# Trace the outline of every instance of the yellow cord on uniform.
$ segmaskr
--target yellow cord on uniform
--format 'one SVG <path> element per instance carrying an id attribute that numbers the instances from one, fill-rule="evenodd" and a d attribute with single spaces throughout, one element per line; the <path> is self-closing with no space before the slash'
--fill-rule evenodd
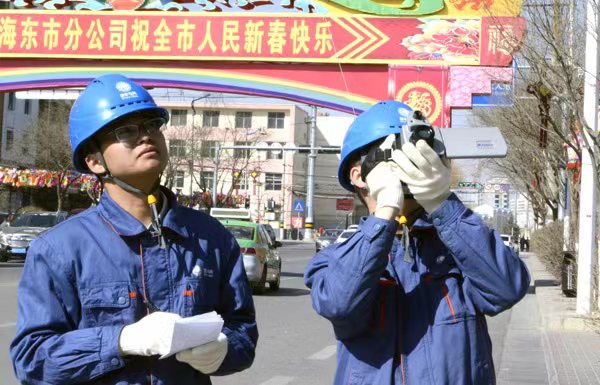
<path id="1" fill-rule="evenodd" d="M 162 234 L 161 227 L 158 214 L 157 207 L 156 208 L 157 201 L 156 197 L 152 194 L 148 194 L 147 199 L 148 203 L 151 209 L 151 213 L 152 219 L 155 229 L 158 233 L 159 239 L 159 244 L 161 248 L 165 248 L 165 241 Z"/>

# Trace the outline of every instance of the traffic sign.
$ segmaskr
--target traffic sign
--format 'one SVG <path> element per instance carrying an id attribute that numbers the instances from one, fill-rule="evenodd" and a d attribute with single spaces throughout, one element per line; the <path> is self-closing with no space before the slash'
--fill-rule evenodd
<path id="1" fill-rule="evenodd" d="M 291 220 L 292 228 L 297 229 L 302 229 L 304 226 L 304 218 L 302 217 L 292 217 Z"/>
<path id="2" fill-rule="evenodd" d="M 337 199 L 336 200 L 336 210 L 343 211 L 352 211 L 353 209 L 354 198 L 339 198 Z"/>
<path id="3" fill-rule="evenodd" d="M 294 200 L 293 202 L 292 211 L 295 212 L 300 213 L 304 213 L 305 211 L 305 202 L 302 200 Z"/>

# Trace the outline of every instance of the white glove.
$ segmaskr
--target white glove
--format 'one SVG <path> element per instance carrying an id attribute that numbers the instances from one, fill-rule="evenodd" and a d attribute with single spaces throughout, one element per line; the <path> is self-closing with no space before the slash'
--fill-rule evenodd
<path id="1" fill-rule="evenodd" d="M 197 370 L 205 374 L 210 374 L 216 371 L 221 365 L 228 351 L 228 339 L 226 335 L 221 332 L 216 340 L 190 349 L 186 349 L 176 354 L 176 359 L 180 361 L 188 364 Z"/>
<path id="2" fill-rule="evenodd" d="M 401 184 L 401 171 L 398 165 L 390 160 L 385 162 L 381 162 L 368 173 L 365 180 L 371 197 L 376 200 L 376 208 L 389 207 L 400 210 L 403 205 L 404 197 Z M 390 149 L 395 138 L 393 134 L 388 136 L 380 146 L 381 149 Z"/>
<path id="3" fill-rule="evenodd" d="M 436 209 L 445 201 L 450 194 L 451 172 L 449 168 L 445 166 L 437 153 L 423 140 L 419 140 L 415 146 L 411 143 L 405 143 L 402 147 L 402 151 L 396 149 L 392 154 L 392 158 L 399 166 L 402 181 L 406 183 L 410 191 L 419 204 L 429 213 L 433 212 Z"/>
<path id="4" fill-rule="evenodd" d="M 170 350 L 174 327 L 174 323 L 181 318 L 178 314 L 163 312 L 154 312 L 144 317 L 136 323 L 125 326 L 122 330 L 119 340 L 119 347 L 121 352 L 125 355 L 137 355 L 141 356 L 162 355 L 166 354 Z"/>

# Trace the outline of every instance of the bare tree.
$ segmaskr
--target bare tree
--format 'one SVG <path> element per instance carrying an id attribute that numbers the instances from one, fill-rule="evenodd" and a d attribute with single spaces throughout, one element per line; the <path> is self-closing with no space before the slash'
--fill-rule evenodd
<path id="1" fill-rule="evenodd" d="M 204 121 L 203 111 L 222 111 L 225 104 L 221 102 L 214 102 L 202 107 L 199 114 L 184 126 L 171 126 L 166 135 L 169 142 L 170 158 L 169 163 L 163 174 L 165 185 L 170 188 L 174 186 L 177 173 L 182 171 L 192 178 L 192 184 L 199 192 L 188 198 L 190 204 L 202 202 L 208 209 L 216 203 L 202 197 L 210 197 L 213 188 L 212 183 L 204 171 L 211 172 L 214 178 L 214 170 L 218 168 L 217 187 L 217 195 L 221 199 L 215 204 L 220 207 L 233 199 L 236 191 L 236 186 L 241 182 L 241 178 L 247 178 L 250 169 L 255 170 L 260 170 L 260 161 L 254 150 L 219 150 L 219 162 L 216 166 L 216 144 L 224 145 L 229 144 L 254 146 L 263 134 L 264 129 L 251 127 L 247 124 L 240 124 L 231 119 L 220 116 L 218 127 Z M 182 191 L 185 197 L 189 192 Z"/>
<path id="2" fill-rule="evenodd" d="M 33 153 L 35 167 L 52 171 L 57 173 L 57 182 L 55 187 L 57 199 L 57 210 L 62 211 L 67 196 L 69 187 L 81 176 L 73 173 L 72 154 L 68 136 L 68 122 L 70 103 L 62 101 L 47 101 L 41 100 L 39 117 L 34 124 L 25 128 L 22 139 L 15 144 L 15 149 L 23 154 Z"/>
<path id="3" fill-rule="evenodd" d="M 562 194 L 566 177 L 577 182 L 578 170 L 577 164 L 567 176 L 565 148 L 570 148 L 580 159 L 583 150 L 581 144 L 583 140 L 589 148 L 595 149 L 590 153 L 597 174 L 599 159 L 597 134 L 588 127 L 583 119 L 584 41 L 579 36 L 585 36 L 585 24 L 582 19 L 583 15 L 574 0 L 563 1 L 555 0 L 525 0 L 523 16 L 527 19 L 527 38 L 519 46 L 516 87 L 513 106 L 492 111 L 477 111 L 476 115 L 487 123 L 499 126 L 507 139 L 510 149 L 507 159 L 491 162 L 495 169 L 517 183 L 522 191 L 526 191 L 539 224 L 545 222 L 547 209 L 551 210 L 553 220 L 557 219 L 559 205 L 564 204 Z M 510 41 L 511 36 L 507 34 L 503 38 Z M 589 134 L 589 140 L 583 133 Z M 513 41 L 513 46 L 519 45 Z"/>

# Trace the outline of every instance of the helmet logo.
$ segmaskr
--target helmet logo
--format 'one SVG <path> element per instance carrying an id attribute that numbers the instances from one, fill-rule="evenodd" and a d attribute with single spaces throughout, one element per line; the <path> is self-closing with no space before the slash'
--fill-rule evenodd
<path id="1" fill-rule="evenodd" d="M 131 91 L 132 87 L 130 83 L 124 81 L 120 81 L 116 83 L 115 88 L 120 92 L 120 96 L 122 100 L 138 97 L 138 96 L 137 92 L 133 91 Z"/>
<path id="2" fill-rule="evenodd" d="M 409 112 L 407 109 L 403 108 L 399 107 L 401 108 L 398 108 L 398 112 L 401 119 L 399 120 L 403 121 L 406 121 L 408 117 L 409 113 Z"/>
<path id="3" fill-rule="evenodd" d="M 131 90 L 131 86 L 129 83 L 122 81 L 118 81 L 115 86 L 118 91 L 123 92 L 128 92 Z"/>

